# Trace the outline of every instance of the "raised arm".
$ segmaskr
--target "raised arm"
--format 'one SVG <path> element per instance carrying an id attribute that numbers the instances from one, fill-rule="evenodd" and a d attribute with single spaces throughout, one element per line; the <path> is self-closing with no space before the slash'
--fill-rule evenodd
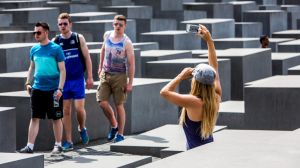
<path id="1" fill-rule="evenodd" d="M 81 50 L 85 61 L 87 73 L 87 77 L 86 86 L 87 89 L 91 89 L 93 85 L 93 81 L 92 68 L 92 63 L 89 52 L 86 42 L 85 37 L 80 34 L 78 34 L 79 36 Z"/>
<path id="2" fill-rule="evenodd" d="M 208 57 L 209 65 L 213 67 L 214 68 L 216 72 L 216 76 L 214 84 L 215 86 L 215 90 L 217 94 L 221 97 L 222 96 L 222 92 L 219 75 L 218 70 L 218 65 L 216 53 L 215 49 L 214 42 L 209 31 L 205 26 L 201 25 L 198 31 L 198 35 L 204 39 L 207 43 L 208 51 Z"/>

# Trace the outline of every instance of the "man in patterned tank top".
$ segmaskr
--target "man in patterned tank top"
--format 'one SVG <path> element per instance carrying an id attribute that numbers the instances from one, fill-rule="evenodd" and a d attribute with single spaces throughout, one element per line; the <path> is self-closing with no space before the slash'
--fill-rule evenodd
<path id="1" fill-rule="evenodd" d="M 105 32 L 103 39 L 103 44 L 100 55 L 100 61 L 98 73 L 100 79 L 100 83 L 97 89 L 97 100 L 100 106 L 103 110 L 105 115 L 111 124 L 111 128 L 107 138 L 110 141 L 115 140 L 113 141 L 118 142 L 124 140 L 124 135 L 125 118 L 126 118 L 124 106 L 128 92 L 132 90 L 132 85 L 134 76 L 135 68 L 135 63 L 133 46 L 131 41 L 129 37 L 124 33 L 126 28 L 126 17 L 122 15 L 115 15 L 113 25 L 114 30 Z M 109 99 L 112 94 L 117 115 L 117 120 L 116 118 L 113 109 L 109 103 Z"/>

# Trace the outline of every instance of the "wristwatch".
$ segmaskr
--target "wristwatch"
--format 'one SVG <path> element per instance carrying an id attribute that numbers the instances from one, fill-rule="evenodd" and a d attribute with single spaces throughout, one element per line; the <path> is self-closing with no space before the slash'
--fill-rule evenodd
<path id="1" fill-rule="evenodd" d="M 56 89 L 59 90 L 62 92 L 63 92 L 63 89 L 61 88 Z"/>

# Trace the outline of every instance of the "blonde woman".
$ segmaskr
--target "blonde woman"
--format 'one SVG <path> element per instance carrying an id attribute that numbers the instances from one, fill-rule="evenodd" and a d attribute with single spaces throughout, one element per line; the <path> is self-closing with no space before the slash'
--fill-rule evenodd
<path id="1" fill-rule="evenodd" d="M 216 122 L 218 110 L 222 92 L 219 77 L 218 70 L 218 66 L 216 54 L 213 40 L 210 33 L 204 25 L 200 25 L 197 35 L 203 38 L 207 42 L 208 50 L 208 57 L 209 65 L 205 64 L 200 64 L 193 68 L 186 68 L 165 86 L 160 91 L 161 96 L 170 102 L 179 106 L 182 107 L 182 111 L 180 119 L 180 123 L 182 124 L 186 137 L 187 141 L 187 150 L 213 141 L 212 133 Z M 182 94 L 175 92 L 175 89 L 179 84 L 182 80 L 190 79 L 192 77 L 191 90 L 189 94 Z"/>

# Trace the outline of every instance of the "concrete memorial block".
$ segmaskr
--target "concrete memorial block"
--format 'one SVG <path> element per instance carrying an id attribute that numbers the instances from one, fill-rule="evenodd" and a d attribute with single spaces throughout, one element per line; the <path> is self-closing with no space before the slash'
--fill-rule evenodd
<path id="1" fill-rule="evenodd" d="M 134 167 L 138 167 L 152 162 L 152 158 L 149 156 L 119 156 L 116 154 L 115 156 L 111 156 L 99 155 L 101 156 L 95 155 L 81 155 L 72 159 L 67 160 L 62 162 L 60 162 L 47 166 L 47 168 L 51 168 L 72 167 L 76 167 L 80 168 L 87 167 L 91 168 L 98 167 L 111 167 L 109 168 L 117 167 L 122 167 L 127 168 Z"/>
<path id="2" fill-rule="evenodd" d="M 141 6 L 136 5 L 132 6 L 108 6 L 102 7 L 101 11 L 114 12 L 121 14 L 125 16 L 130 19 L 151 19 L 153 15 L 152 11 L 152 7 L 150 6 Z"/>
<path id="3" fill-rule="evenodd" d="M 59 10 L 58 8 L 48 7 L 40 7 L 38 8 L 28 8 L 8 9 L 4 9 L 0 10 L 0 13 L 8 14 L 12 14 L 13 20 L 13 25 L 22 25 L 33 24 L 33 27 L 32 25 L 28 25 L 31 26 L 28 28 L 33 29 L 35 24 L 35 23 L 40 21 L 48 23 L 51 31 L 56 30 L 58 30 L 57 23 L 57 17 L 59 14 Z"/>
<path id="4" fill-rule="evenodd" d="M 282 10 L 284 10 L 288 12 L 288 19 L 287 24 L 288 22 L 288 27 L 286 28 L 291 29 L 297 29 L 297 20 L 300 19 L 300 6 L 298 5 L 282 5 L 280 6 Z"/>
<path id="5" fill-rule="evenodd" d="M 0 23 L 0 27 L 9 27 L 12 23 L 12 15 L 10 14 L 0 14 L 0 18 L 1 22 Z"/>
<path id="6" fill-rule="evenodd" d="M 126 5 L 134 5 L 134 3 L 130 0 L 100 0 L 102 1 L 96 0 L 89 0 L 88 3 L 98 5 L 99 9 L 100 8 L 104 6 L 111 6 Z"/>
<path id="7" fill-rule="evenodd" d="M 82 21 L 74 22 L 73 24 L 73 28 L 75 31 L 82 32 L 86 37 L 86 34 L 92 35 L 91 36 L 92 39 L 88 39 L 86 38 L 87 41 L 92 41 L 94 42 L 99 41 L 103 41 L 103 36 L 106 31 L 113 30 L 113 20 L 93 20 L 89 21 Z M 130 39 L 134 42 L 136 41 L 136 24 L 135 20 L 128 19 L 127 22 L 127 27 L 125 32 Z"/>
<path id="8" fill-rule="evenodd" d="M 101 49 L 103 42 L 86 42 L 87 46 L 88 46 L 89 50 L 96 49 Z M 99 52 L 100 54 L 100 51 Z"/>
<path id="9" fill-rule="evenodd" d="M 228 129 L 243 129 L 245 124 L 245 112 L 244 101 L 225 101 L 225 103 L 222 99 L 223 102 L 220 105 L 219 113 L 218 114 L 217 125 L 226 125 Z"/>
<path id="10" fill-rule="evenodd" d="M 299 1 L 295 0 L 285 0 L 284 2 L 285 4 L 289 4 L 300 5 Z"/>
<path id="11" fill-rule="evenodd" d="M 31 117 L 30 97 L 26 91 L 20 91 L 16 92 L 8 92 L 0 93 L 0 106 L 7 106 L 16 107 L 15 112 L 16 110 L 16 148 L 19 149 L 25 146 L 27 142 L 28 127 Z M 90 90 L 86 92 L 86 100 L 87 122 L 86 120 L 90 140 L 106 137 L 108 128 L 109 130 L 109 125 L 107 121 L 104 117 L 103 113 L 100 112 L 100 108 L 95 100 L 95 94 L 96 90 Z M 54 137 L 52 129 L 52 124 L 51 120 L 40 121 L 40 130 L 36 140 L 35 146 L 34 150 L 52 150 L 54 143 Z M 76 143 L 80 142 L 80 137 L 78 132 L 77 123 L 73 112 L 72 122 L 73 142 Z M 101 127 L 99 127 L 99 123 L 101 123 Z M 96 129 L 89 129 L 91 128 L 98 128 Z M 99 110 L 94 109 L 99 109 Z"/>
<path id="12" fill-rule="evenodd" d="M 235 22 L 235 36 L 238 37 L 258 37 L 262 35 L 262 28 L 263 30 L 262 23 L 260 22 Z"/>
<path id="13" fill-rule="evenodd" d="M 5 73 L 1 73 L 0 76 L 0 93 L 3 92 L 17 91 L 24 90 L 25 88 L 24 86 L 26 82 L 27 76 L 27 71 L 23 71 L 21 72 L 17 72 Z"/>
<path id="14" fill-rule="evenodd" d="M 278 52 L 300 52 L 300 39 L 299 39 L 297 40 L 296 40 L 285 42 L 278 44 Z"/>
<path id="15" fill-rule="evenodd" d="M 33 0 L 28 1 L 12 0 L 3 0 L 5 1 L 0 1 L 0 4 L 1 8 L 10 9 L 24 8 L 35 7 L 41 7 L 45 5 L 46 5 L 47 1 L 48 0 L 35 0 L 31 1 Z"/>
<path id="16" fill-rule="evenodd" d="M 142 33 L 140 37 L 140 41 L 144 42 L 148 42 L 155 41 L 159 43 L 159 48 L 162 49 L 178 50 L 182 50 L 199 49 L 201 46 L 201 41 L 196 35 L 191 33 L 187 33 L 186 31 L 174 30 L 170 30 L 166 31 L 162 31 L 154 32 Z"/>
<path id="17" fill-rule="evenodd" d="M 117 13 L 115 12 L 82 12 L 78 13 L 71 13 L 70 15 L 72 18 L 72 22 L 80 21 L 97 20 L 112 20 Z"/>
<path id="18" fill-rule="evenodd" d="M 206 11 L 208 19 L 209 18 L 233 18 L 233 5 L 228 3 L 214 3 L 208 2 L 210 3 L 200 2 L 192 2 L 188 3 L 184 3 L 183 6 L 184 10 L 191 10 L 202 11 Z"/>
<path id="19" fill-rule="evenodd" d="M 267 78 L 252 82 L 247 85 L 244 90 L 245 110 L 245 124 L 248 129 L 256 129 L 279 130 L 292 130 L 296 129 L 300 127 L 299 103 L 300 103 L 298 98 L 300 94 L 300 84 L 298 75 L 290 75 L 286 76 L 275 76 Z"/>
<path id="20" fill-rule="evenodd" d="M 208 64 L 208 60 L 206 59 L 202 59 L 198 58 L 183 58 L 167 60 L 155 61 L 150 61 L 146 63 L 146 72 L 145 76 L 148 78 L 169 78 L 171 79 L 177 76 L 184 68 L 189 67 L 194 67 L 200 63 L 203 63 Z M 222 88 L 222 101 L 230 100 L 231 98 L 231 89 L 230 78 L 231 80 L 230 61 L 227 59 L 219 59 L 218 62 L 219 68 L 219 72 L 220 80 Z M 181 93 L 188 94 L 190 90 L 191 84 L 189 80 L 183 80 L 179 86 L 179 92 Z"/>
<path id="21" fill-rule="evenodd" d="M 296 66 L 295 66 L 288 69 L 288 75 L 300 75 L 300 65 Z"/>
<path id="22" fill-rule="evenodd" d="M 29 154 L 31 155 L 26 154 L 8 153 L 0 153 L 0 168 L 12 168 L 29 167 L 40 168 L 44 168 L 44 156 L 40 154 Z"/>
<path id="23" fill-rule="evenodd" d="M 140 155 L 149 155 L 157 157 L 166 157 L 166 156 L 186 151 L 186 141 L 184 133 L 182 126 L 178 125 L 172 125 L 168 124 L 138 135 L 132 138 L 128 138 L 121 142 L 110 145 L 110 150 L 114 152 L 119 152 Z M 227 127 L 221 126 L 216 126 L 213 132 L 217 132 L 226 128 Z"/>
<path id="24" fill-rule="evenodd" d="M 200 11 L 188 10 L 184 10 L 184 16 L 183 20 L 192 20 L 196 19 L 207 18 L 207 16 L 206 11 Z"/>
<path id="25" fill-rule="evenodd" d="M 224 38 L 220 39 L 214 39 L 215 47 L 216 49 L 220 49 L 237 48 L 258 48 L 260 47 L 260 43 L 258 38 Z"/>
<path id="26" fill-rule="evenodd" d="M 268 77 L 272 75 L 272 71 L 271 50 L 269 49 L 255 48 L 243 49 L 234 48 L 221 51 L 217 51 L 217 55 L 220 60 L 225 58 L 230 59 L 231 63 L 231 100 L 243 100 L 244 94 L 244 84 L 248 82 Z M 203 57 L 208 57 L 208 55 L 201 55 L 200 58 Z"/>
<path id="27" fill-rule="evenodd" d="M 1 73 L 10 72 L 23 71 L 28 70 L 30 62 L 29 55 L 31 47 L 36 43 L 10 43 L 8 44 L 0 44 L 0 56 L 1 60 L 0 65 L 0 71 Z M 12 35 L 11 37 L 15 37 L 13 35 L 13 33 L 8 33 Z M 31 37 L 32 39 L 32 33 L 28 33 Z"/>
<path id="28" fill-rule="evenodd" d="M 251 11 L 247 11 L 243 12 L 243 21 L 246 22 L 262 22 L 263 26 L 263 34 L 266 34 L 270 36 L 273 32 L 275 32 L 288 29 L 287 28 L 287 13 L 286 11 L 278 10 L 249 10 Z"/>
<path id="29" fill-rule="evenodd" d="M 16 150 L 16 112 L 14 107 L 0 107 L 0 134 L 2 135 L 0 138 L 0 152 L 15 152 Z M 1 163 L 0 166 L 1 168 Z"/>
<path id="30" fill-rule="evenodd" d="M 228 38 L 235 37 L 235 29 L 234 20 L 232 19 L 199 19 L 195 20 L 191 20 L 180 22 L 182 23 L 181 28 L 185 30 L 186 24 L 201 24 L 207 27 L 211 34 L 214 39 L 223 38 Z M 207 44 L 202 43 L 205 45 Z"/>
<path id="31" fill-rule="evenodd" d="M 159 160 L 140 167 L 145 168 L 159 168 L 172 167 L 176 168 L 185 167 L 187 163 L 191 163 L 192 167 L 203 167 L 203 165 L 210 167 L 237 168 L 244 167 L 255 167 L 262 168 L 266 167 L 279 168 L 283 165 L 287 168 L 297 168 L 300 162 L 296 153 L 300 151 L 298 143 L 299 133 L 288 131 L 278 131 L 244 130 L 223 130 L 215 134 L 215 142 L 204 145 L 191 150 L 174 155 L 164 159 Z M 221 158 L 223 159 L 216 159 Z"/>
<path id="32" fill-rule="evenodd" d="M 60 1 L 49 1 L 51 2 L 47 2 L 47 6 L 51 7 L 55 7 L 59 8 L 61 12 L 73 13 L 86 12 L 94 12 L 98 11 L 98 7 L 92 4 L 82 3 L 74 2 Z"/>
<path id="33" fill-rule="evenodd" d="M 141 42 L 139 43 L 133 43 L 134 48 L 136 49 L 140 49 L 141 51 L 152 50 L 157 50 L 159 49 L 159 45 L 158 42 Z"/>
<path id="34" fill-rule="evenodd" d="M 278 45 L 281 43 L 294 40 L 296 39 L 292 38 L 269 38 L 269 47 L 271 48 L 272 52 L 278 52 Z"/>
<path id="35" fill-rule="evenodd" d="M 147 72 L 146 71 L 146 63 L 150 61 L 165 60 L 177 59 L 184 58 L 192 58 L 192 55 L 190 51 L 183 50 L 179 51 L 175 50 L 150 50 L 146 51 L 142 51 L 141 54 L 141 61 L 142 73 L 142 77 L 146 77 Z"/>
<path id="36" fill-rule="evenodd" d="M 300 65 L 300 54 L 298 53 L 272 53 L 272 75 L 288 75 L 288 69 L 297 65 Z"/>
<path id="37" fill-rule="evenodd" d="M 266 4 L 268 5 L 258 5 L 258 10 L 280 10 L 281 9 L 280 6 L 271 4 Z"/>
<path id="38" fill-rule="evenodd" d="M 257 9 L 256 2 L 254 1 L 232 1 L 228 3 L 233 5 L 233 11 L 234 9 L 233 15 L 234 20 L 235 18 L 235 22 L 242 22 L 243 20 L 243 12 L 249 10 L 255 10 Z"/>
<path id="39" fill-rule="evenodd" d="M 34 26 L 32 27 L 32 31 L 22 30 L 0 30 L 0 44 L 9 43 L 23 43 L 27 42 L 27 43 L 31 42 L 35 42 L 35 40 L 33 36 L 33 32 Z"/>
<path id="40" fill-rule="evenodd" d="M 203 55 L 208 53 L 208 51 L 206 50 L 192 50 L 192 57 L 195 58 L 199 58 L 200 55 Z"/>
<path id="41" fill-rule="evenodd" d="M 293 38 L 300 39 L 300 30 L 285 30 L 283 31 L 275 32 L 272 34 L 272 38 Z"/>

